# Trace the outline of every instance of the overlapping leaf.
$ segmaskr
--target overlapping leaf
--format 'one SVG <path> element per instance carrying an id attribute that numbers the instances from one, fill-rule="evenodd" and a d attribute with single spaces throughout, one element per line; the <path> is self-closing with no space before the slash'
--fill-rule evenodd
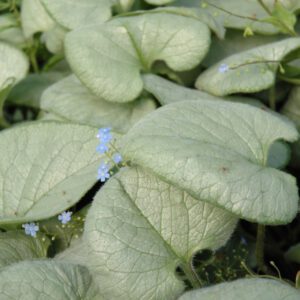
<path id="1" fill-rule="evenodd" d="M 290 300 L 296 300 L 300 298 L 300 291 L 296 289 L 285 283 L 282 283 L 278 281 L 267 279 L 263 279 L 254 278 L 250 279 L 242 279 L 231 282 L 224 283 L 216 285 L 212 287 L 196 290 L 191 291 L 186 293 L 177 300 L 196 300 L 200 299 L 211 300 L 238 300 L 242 299 L 245 300 L 262 299 L 283 300 L 281 299 Z"/>
<path id="2" fill-rule="evenodd" d="M 208 92 L 214 95 L 221 96 L 239 92 L 246 93 L 251 93 L 260 91 L 271 87 L 275 82 L 276 74 L 280 61 L 283 60 L 286 55 L 300 47 L 300 38 L 290 38 L 278 42 L 272 43 L 248 50 L 228 57 L 209 68 L 199 76 L 196 82 L 196 87 L 201 90 Z M 220 65 L 223 64 L 227 65 L 230 69 L 226 72 L 219 72 Z"/>
<path id="3" fill-rule="evenodd" d="M 73 74 L 48 88 L 42 96 L 41 108 L 54 114 L 66 120 L 90 125 L 98 127 L 102 127 L 109 126 L 118 131 L 125 132 L 142 117 L 156 108 L 156 104 L 151 97 L 143 97 L 140 99 L 130 103 L 122 104 L 110 103 L 90 93 L 90 92 Z"/>
<path id="4" fill-rule="evenodd" d="M 112 102 L 128 102 L 138 97 L 143 88 L 143 83 L 139 72 L 150 72 L 152 63 L 157 60 L 164 60 L 170 68 L 176 71 L 182 71 L 191 69 L 199 64 L 207 52 L 210 44 L 210 34 L 206 25 L 196 20 L 176 15 L 163 13 L 156 14 L 149 14 L 133 17 L 116 19 L 105 24 L 91 27 L 82 28 L 71 32 L 66 36 L 65 45 L 67 58 L 74 72 L 83 83 L 96 95 Z"/>
<path id="5" fill-rule="evenodd" d="M 96 181 L 97 168 L 106 158 L 95 152 L 97 142 L 96 135 L 97 129 L 93 127 L 53 121 L 54 122 L 40 122 L 16 127 L 0 133 L 0 150 L 3 154 L 0 158 L 0 224 L 17 223 L 48 218 L 57 214 L 76 203 Z"/>
<path id="6" fill-rule="evenodd" d="M 46 9 L 56 22 L 67 29 L 71 30 L 79 27 L 96 24 L 103 23 L 108 20 L 111 16 L 111 12 L 112 0 L 87 0 L 83 1 L 79 0 L 41 0 Z"/>
<path id="7" fill-rule="evenodd" d="M 49 238 L 44 237 L 44 241 L 41 239 L 34 238 L 30 236 L 26 236 L 24 232 L 16 231 L 10 231 L 6 232 L 0 232 L 0 271 L 6 266 L 20 261 L 32 259 L 37 258 L 43 258 L 47 256 L 47 250 L 50 244 Z"/>
<path id="8" fill-rule="evenodd" d="M 39 299 L 49 300 L 58 299 L 65 299 L 74 300 L 83 299 L 87 300 L 98 299 L 103 299 L 99 293 L 97 286 L 93 280 L 87 268 L 83 266 L 74 264 L 48 260 L 37 260 L 18 263 L 5 268 L 0 274 L 0 298 L 4 300 L 9 299 L 22 299 L 26 300 Z"/>
<path id="9" fill-rule="evenodd" d="M 230 214 L 209 204 L 194 199 L 186 193 L 164 182 L 140 168 L 125 168 L 108 182 L 96 196 L 87 216 L 84 236 L 88 249 L 88 258 L 89 266 L 101 284 L 101 290 L 108 299 L 129 299 L 133 300 L 148 299 L 174 299 L 184 290 L 184 284 L 175 275 L 175 269 L 179 265 L 185 270 L 189 270 L 189 277 L 191 272 L 190 265 L 193 254 L 198 250 L 208 248 L 216 249 L 225 244 L 234 229 L 237 219 Z"/>
<path id="10" fill-rule="evenodd" d="M 297 140 L 299 134 L 293 124 L 285 120 L 258 108 L 243 104 L 217 101 L 204 101 L 188 101 L 167 105 L 148 115 L 129 131 L 125 137 L 122 154 L 126 158 L 146 168 L 164 180 L 173 184 L 185 190 L 198 199 L 223 207 L 236 215 L 249 220 L 269 224 L 280 224 L 290 222 L 297 214 L 298 196 L 295 178 L 290 175 L 266 166 L 270 146 L 278 139 L 293 141 Z"/>

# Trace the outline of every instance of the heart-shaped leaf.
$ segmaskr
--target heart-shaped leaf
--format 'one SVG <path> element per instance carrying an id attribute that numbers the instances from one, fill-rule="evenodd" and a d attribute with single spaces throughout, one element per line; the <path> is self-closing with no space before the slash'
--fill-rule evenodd
<path id="1" fill-rule="evenodd" d="M 47 256 L 47 250 L 50 244 L 49 238 L 44 237 L 44 241 L 40 238 L 35 238 L 28 236 L 23 232 L 17 231 L 10 231 L 6 232 L 0 232 L 0 272 L 3 267 L 15 263 L 19 261 L 27 260 L 35 258 L 43 258 Z"/>
<path id="2" fill-rule="evenodd" d="M 268 44 L 239 53 L 226 58 L 208 69 L 199 76 L 196 82 L 196 87 L 201 90 L 208 92 L 214 95 L 221 96 L 239 92 L 246 93 L 250 93 L 257 92 L 270 87 L 275 83 L 276 73 L 280 62 L 286 55 L 300 47 L 300 38 L 290 38 L 281 41 Z M 222 67 L 223 64 L 228 66 L 229 70 L 223 72 Z"/>
<path id="3" fill-rule="evenodd" d="M 45 32 L 51 29 L 55 24 L 42 5 L 40 0 L 23 0 L 21 8 L 21 22 L 23 31 L 25 38 L 29 38 L 33 35 L 38 32 Z"/>
<path id="4" fill-rule="evenodd" d="M 210 32 L 206 25 L 196 20 L 177 15 L 164 13 L 157 13 L 125 18 L 119 18 L 102 25 L 78 29 L 67 34 L 65 41 L 66 56 L 74 72 L 83 83 L 96 95 L 108 101 L 117 102 L 128 102 L 138 97 L 143 88 L 143 83 L 139 71 L 150 72 L 152 63 L 158 60 L 164 60 L 170 68 L 176 71 L 182 71 L 191 69 L 199 64 L 207 52 L 210 44 Z"/>
<path id="5" fill-rule="evenodd" d="M 228 282 L 216 285 L 212 287 L 190 291 L 181 296 L 178 300 L 199 300 L 197 299 L 214 300 L 218 299 L 227 300 L 242 300 L 265 299 L 280 300 L 284 299 L 289 300 L 295 300 L 300 299 L 300 291 L 296 289 L 285 283 L 274 280 L 266 279 L 250 278 L 252 279 L 240 279 L 232 282 Z"/>
<path id="6" fill-rule="evenodd" d="M 133 300 L 148 299 L 174 299 L 182 293 L 185 285 L 175 275 L 175 270 L 178 265 L 184 270 L 190 279 L 193 272 L 190 267 L 193 256 L 198 250 L 208 248 L 216 249 L 225 244 L 234 229 L 237 219 L 225 211 L 209 204 L 194 199 L 189 195 L 173 186 L 163 182 L 141 168 L 127 168 L 122 170 L 105 185 L 95 197 L 86 219 L 84 238 L 88 248 L 88 258 L 89 266 L 101 286 L 101 290 L 107 299 L 129 299 Z"/>
<path id="7" fill-rule="evenodd" d="M 201 100 L 180 102 L 164 106 L 144 118 L 130 130 L 124 138 L 123 157 L 146 168 L 164 180 L 182 188 L 196 198 L 224 208 L 241 217 L 251 221 L 269 224 L 280 224 L 289 222 L 296 216 L 298 203 L 298 193 L 295 178 L 290 175 L 269 167 L 265 167 L 270 147 L 276 140 L 281 139 L 294 142 L 298 137 L 298 133 L 295 127 L 287 119 L 283 119 L 258 108 L 244 104 L 219 101 Z"/>
<path id="8" fill-rule="evenodd" d="M 6 267 L 0 274 L 0 296 L 2 300 L 11 299 L 41 299 L 45 300 L 62 299 L 74 300 L 83 299 L 89 300 L 92 299 L 103 299 L 99 293 L 97 286 L 93 280 L 87 268 L 83 266 L 74 264 L 48 260 L 38 260 L 36 261 L 29 261 L 23 262 Z"/>
<path id="9" fill-rule="evenodd" d="M 97 128 L 69 123 L 44 121 L 16 127 L 0 132 L 0 150 L 3 154 L 0 158 L 0 224 L 16 223 L 47 218 L 58 214 L 76 203 L 96 181 L 97 167 L 106 160 L 104 156 L 94 152 L 97 145 Z"/>
<path id="10" fill-rule="evenodd" d="M 130 103 L 122 104 L 110 103 L 90 93 L 90 92 L 73 74 L 48 88 L 44 93 L 41 100 L 41 108 L 54 114 L 64 119 L 93 126 L 100 127 L 110 126 L 115 130 L 122 132 L 126 132 L 129 128 L 141 118 L 148 113 L 156 109 L 155 101 L 149 97 L 143 98 Z"/>
<path id="11" fill-rule="evenodd" d="M 112 0 L 87 0 L 83 1 L 79 0 L 40 0 L 46 9 L 56 22 L 67 29 L 71 30 L 79 27 L 96 24 L 103 23 L 108 20 L 111 16 L 111 12 Z"/>

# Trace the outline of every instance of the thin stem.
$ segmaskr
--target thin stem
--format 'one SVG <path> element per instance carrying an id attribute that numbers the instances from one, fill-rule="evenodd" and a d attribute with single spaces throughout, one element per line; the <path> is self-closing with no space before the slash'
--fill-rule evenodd
<path id="1" fill-rule="evenodd" d="M 264 246 L 265 230 L 265 226 L 261 224 L 258 224 L 257 229 L 256 249 L 256 257 L 258 268 L 258 270 L 260 270 L 265 273 L 269 272 L 268 271 L 266 266 L 264 262 Z"/>
<path id="2" fill-rule="evenodd" d="M 276 19 L 285 30 L 292 36 L 297 37 L 298 35 L 293 31 L 283 22 L 277 17 L 273 15 L 272 11 L 267 7 L 263 1 L 264 0 L 257 0 L 264 10 L 272 17 L 276 18 Z"/>
<path id="3" fill-rule="evenodd" d="M 30 40 L 28 39 L 26 39 L 27 46 L 29 50 L 29 56 L 33 69 L 35 73 L 39 73 L 39 68 L 36 57 L 36 51 L 33 46 Z"/>
<path id="4" fill-rule="evenodd" d="M 259 60 L 257 61 L 245 62 L 245 63 L 230 67 L 228 68 L 231 70 L 233 70 L 243 66 L 251 65 L 252 64 L 267 63 L 279 63 L 283 61 L 277 60 Z"/>
<path id="5" fill-rule="evenodd" d="M 286 82 L 292 83 L 298 85 L 300 85 L 300 79 L 294 78 L 290 78 L 282 76 L 279 75 L 278 78 Z"/>
<path id="6" fill-rule="evenodd" d="M 184 272 L 191 284 L 193 288 L 201 288 L 202 286 L 201 282 L 199 278 L 193 268 L 192 263 L 188 264 L 186 264 L 182 263 L 180 266 Z"/>
<path id="7" fill-rule="evenodd" d="M 270 88 L 269 95 L 269 105 L 272 110 L 276 111 L 276 107 L 275 94 L 275 84 Z"/>
<path id="8" fill-rule="evenodd" d="M 255 17 L 249 16 L 245 16 L 239 15 L 235 13 L 233 13 L 230 11 L 211 3 L 205 2 L 205 4 L 207 4 L 209 6 L 213 7 L 222 11 L 226 13 L 235 17 L 246 19 L 252 20 L 255 21 L 260 21 Z"/>

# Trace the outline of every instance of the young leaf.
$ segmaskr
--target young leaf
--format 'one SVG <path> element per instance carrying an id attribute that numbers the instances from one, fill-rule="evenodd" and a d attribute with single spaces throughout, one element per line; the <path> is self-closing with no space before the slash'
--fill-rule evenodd
<path id="1" fill-rule="evenodd" d="M 37 238 L 34 238 L 25 234 L 24 231 L 10 231 L 6 232 L 0 232 L 0 271 L 6 266 L 20 261 L 27 260 L 35 258 L 43 258 L 47 256 L 47 250 L 50 244 L 50 242 L 48 238 L 44 236 L 44 242 L 41 237 Z"/>
<path id="2" fill-rule="evenodd" d="M 122 156 L 146 168 L 164 180 L 182 188 L 196 198 L 226 209 L 236 215 L 251 221 L 268 224 L 283 224 L 291 221 L 297 213 L 298 195 L 295 178 L 290 175 L 266 166 L 270 146 L 277 140 L 296 141 L 299 135 L 293 124 L 282 118 L 258 108 L 244 104 L 218 101 L 201 100 L 180 102 L 164 106 L 144 118 L 125 135 Z"/>
<path id="3" fill-rule="evenodd" d="M 91 276 L 87 268 L 83 266 L 74 264 L 61 262 L 50 260 L 39 260 L 35 261 L 28 261 L 15 264 L 5 268 L 0 274 L 0 295 L 1 299 L 42 299 L 46 300 L 61 299 L 75 300 L 82 299 L 88 300 L 93 299 L 101 300 L 103 299 L 99 293 L 98 289 Z"/>
<path id="4" fill-rule="evenodd" d="M 156 109 L 156 105 L 151 97 L 144 97 L 131 103 L 119 104 L 108 102 L 94 95 L 73 75 L 71 75 L 48 88 L 44 93 L 41 100 L 41 108 L 54 114 L 66 120 L 98 127 L 100 128 L 109 125 L 115 130 L 122 132 L 127 132 L 130 127 L 146 114 Z"/>
<path id="5" fill-rule="evenodd" d="M 31 38 L 35 33 L 40 32 L 45 32 L 49 30 L 54 26 L 54 22 L 48 14 L 40 2 L 42 0 L 23 0 L 21 8 L 21 22 L 23 31 L 25 38 Z"/>
<path id="6" fill-rule="evenodd" d="M 199 250 L 209 248 L 214 250 L 225 244 L 234 229 L 237 219 L 225 211 L 209 204 L 193 199 L 189 194 L 161 181 L 161 180 L 140 168 L 127 168 L 122 170 L 105 185 L 95 197 L 86 219 L 84 238 L 88 248 L 88 260 L 89 266 L 101 286 L 101 290 L 107 299 L 129 299 L 133 300 L 148 299 L 175 299 L 184 291 L 184 283 L 175 276 L 176 267 L 181 266 L 183 270 L 188 270 L 188 276 L 192 271 L 190 266 L 193 255 Z"/>
<path id="7" fill-rule="evenodd" d="M 25 42 L 23 34 L 21 30 L 17 25 L 17 22 L 13 15 L 14 14 L 2 14 L 4 15 L 0 15 L 0 40 L 3 41 L 10 43 L 17 46 L 21 46 L 25 44 Z"/>
<path id="8" fill-rule="evenodd" d="M 164 60 L 170 68 L 176 71 L 182 71 L 191 69 L 199 64 L 207 52 L 210 44 L 210 32 L 206 25 L 196 20 L 176 15 L 163 13 L 157 13 L 125 18 L 119 18 L 102 25 L 78 29 L 67 34 L 65 42 L 65 47 L 67 59 L 78 78 L 96 95 L 108 101 L 117 102 L 128 102 L 133 100 L 142 92 L 143 84 L 139 71 L 150 72 L 152 63 L 157 60 Z"/>
<path id="9" fill-rule="evenodd" d="M 195 84 L 197 88 L 218 96 L 222 96 L 238 92 L 247 93 L 257 92 L 269 88 L 274 84 L 279 63 L 284 57 L 294 50 L 300 48 L 300 38 L 290 38 L 278 42 L 272 43 L 248 50 L 228 57 L 209 68 L 199 76 Z M 223 65 L 226 65 L 229 69 L 223 73 L 219 68 Z"/>
<path id="10" fill-rule="evenodd" d="M 181 296 L 178 300 L 195 300 L 199 299 L 212 300 L 220 299 L 225 300 L 242 300 L 265 299 L 280 300 L 284 299 L 289 300 L 296 300 L 300 298 L 300 292 L 296 289 L 285 283 L 274 280 L 266 279 L 252 278 L 250 279 L 240 279 L 232 282 L 228 282 L 220 284 L 210 287 L 202 289 L 190 291 Z"/>
<path id="11" fill-rule="evenodd" d="M 40 0 L 48 12 L 53 18 L 56 22 L 67 29 L 71 30 L 77 28 L 89 25 L 93 25 L 103 23 L 108 20 L 111 16 L 111 7 L 113 4 L 111 0 L 83 0 L 85 1 L 77 0 Z"/>
<path id="12" fill-rule="evenodd" d="M 97 167 L 106 160 L 105 156 L 95 152 L 98 141 L 96 137 L 97 129 L 93 127 L 69 123 L 44 121 L 16 127 L 0 132 L 0 150 L 3 154 L 0 158 L 0 224 L 19 223 L 48 218 L 62 212 L 76 203 L 96 181 Z"/>

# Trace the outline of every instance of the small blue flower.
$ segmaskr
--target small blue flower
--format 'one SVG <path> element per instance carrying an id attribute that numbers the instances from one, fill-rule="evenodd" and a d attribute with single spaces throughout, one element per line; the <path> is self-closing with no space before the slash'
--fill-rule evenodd
<path id="1" fill-rule="evenodd" d="M 36 232 L 39 230 L 39 226 L 35 225 L 35 223 L 33 222 L 29 223 L 31 224 L 27 223 L 22 225 L 22 226 L 25 230 L 25 234 L 28 235 L 32 235 L 30 236 L 34 237 L 36 236 Z"/>
<path id="2" fill-rule="evenodd" d="M 103 166 L 105 164 L 103 164 L 98 168 L 98 172 L 97 179 L 100 179 L 101 182 L 105 182 L 106 179 L 110 177 L 109 172 L 108 174 L 109 170 Z"/>
<path id="3" fill-rule="evenodd" d="M 98 169 L 98 173 L 99 171 L 108 170 L 109 165 L 110 164 L 102 163 L 100 167 Z"/>
<path id="4" fill-rule="evenodd" d="M 104 127 L 106 128 L 100 128 L 97 135 L 97 138 L 101 139 L 105 139 L 106 140 L 107 138 L 111 139 L 113 138 L 110 132 L 110 130 L 113 128 L 109 127 Z"/>
<path id="5" fill-rule="evenodd" d="M 221 64 L 219 69 L 219 73 L 224 73 L 228 71 L 229 69 L 229 67 L 225 64 Z"/>
<path id="6" fill-rule="evenodd" d="M 101 152 L 99 153 L 102 154 L 109 149 L 107 145 L 105 144 L 99 144 L 96 149 L 95 151 L 97 152 Z"/>
<path id="7" fill-rule="evenodd" d="M 112 133 L 107 132 L 109 133 L 104 133 L 99 136 L 99 139 L 100 143 L 106 144 L 110 142 L 113 138 L 114 137 L 110 134 Z"/>
<path id="8" fill-rule="evenodd" d="M 246 246 L 247 244 L 247 242 L 245 238 L 243 237 L 241 237 L 241 243 Z"/>
<path id="9" fill-rule="evenodd" d="M 58 221 L 59 220 L 63 223 L 61 224 L 66 224 L 67 222 L 71 220 L 71 212 L 62 212 L 58 217 Z"/>
<path id="10" fill-rule="evenodd" d="M 117 164 L 122 161 L 122 158 L 120 153 L 119 153 L 115 155 L 114 156 L 114 160 L 116 164 Z"/>

